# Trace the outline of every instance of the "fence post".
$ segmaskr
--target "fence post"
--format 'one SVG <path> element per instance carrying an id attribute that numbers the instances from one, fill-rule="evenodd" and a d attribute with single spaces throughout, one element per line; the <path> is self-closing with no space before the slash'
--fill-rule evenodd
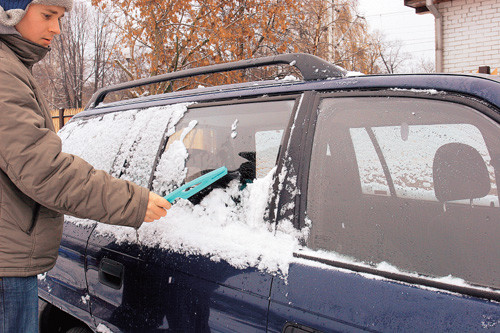
<path id="1" fill-rule="evenodd" d="M 64 108 L 60 108 L 59 111 L 59 131 L 64 125 L 64 113 L 65 109 Z"/>
<path id="2" fill-rule="evenodd" d="M 480 66 L 478 72 L 479 73 L 486 74 L 490 74 L 490 66 Z"/>

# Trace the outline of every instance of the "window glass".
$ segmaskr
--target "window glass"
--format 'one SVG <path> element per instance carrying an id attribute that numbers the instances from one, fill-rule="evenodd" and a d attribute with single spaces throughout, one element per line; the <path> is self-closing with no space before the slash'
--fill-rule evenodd
<path id="1" fill-rule="evenodd" d="M 59 133 L 63 142 L 63 151 L 80 156 L 96 168 L 110 173 L 115 177 L 132 181 L 139 185 L 147 187 L 153 166 L 160 144 L 169 122 L 174 121 L 187 110 L 187 106 L 182 104 L 155 107 L 139 110 L 132 110 L 123 112 L 107 114 L 88 119 L 77 120 L 66 125 Z"/>
<path id="2" fill-rule="evenodd" d="M 110 172 L 121 145 L 125 140 L 134 120 L 137 110 L 131 110 L 126 112 L 106 114 L 89 119 L 77 119 L 64 126 L 58 133 L 62 140 L 62 149 L 64 152 L 76 155 L 82 158 L 98 169 Z"/>
<path id="3" fill-rule="evenodd" d="M 500 262 L 497 257 L 500 252 L 500 212 L 498 194 L 498 183 L 500 168 L 500 126 L 472 108 L 460 104 L 442 101 L 408 98 L 345 97 L 325 99 L 320 103 L 309 176 L 308 215 L 313 222 L 309 242 L 311 248 L 333 251 L 351 257 L 355 260 L 375 265 L 386 262 L 404 271 L 437 277 L 450 275 L 477 284 L 500 288 Z"/>
<path id="4" fill-rule="evenodd" d="M 135 115 L 133 125 L 122 144 L 114 162 L 112 175 L 119 178 L 131 181 L 143 187 L 147 187 L 155 159 L 158 153 L 159 147 L 167 127 L 177 120 L 177 113 L 187 111 L 187 106 L 182 104 L 148 108 L 140 111 Z"/>
<path id="5" fill-rule="evenodd" d="M 197 107 L 189 110 L 176 127 L 175 132 L 170 135 L 163 155 L 156 170 L 153 188 L 159 193 L 168 193 L 184 182 L 189 181 L 221 166 L 227 166 L 231 178 L 240 178 L 245 183 L 264 176 L 275 166 L 284 130 L 287 126 L 295 100 L 284 100 L 203 107 Z"/>
<path id="6" fill-rule="evenodd" d="M 479 152 L 486 163 L 488 169 L 491 186 L 490 192 L 487 196 L 480 198 L 472 198 L 474 204 L 499 207 L 494 171 L 491 165 L 491 158 L 483 138 L 478 128 L 470 124 L 455 124 L 421 125 L 410 126 L 406 124 L 401 126 L 386 126 L 370 128 L 374 134 L 374 141 L 372 142 L 365 128 L 351 128 L 350 133 L 355 152 L 361 184 L 361 189 L 364 194 L 390 195 L 389 188 L 379 159 L 375 151 L 374 142 L 379 145 L 382 156 L 385 160 L 394 185 L 396 196 L 423 200 L 438 201 L 434 193 L 433 176 L 433 162 L 438 148 L 448 143 L 458 142 L 471 146 Z M 468 205 L 468 200 L 457 201 Z M 403 130 L 406 135 L 401 135 Z"/>
<path id="7" fill-rule="evenodd" d="M 274 168 L 277 155 L 278 155 L 281 142 L 283 134 L 283 130 L 270 130 L 265 131 L 257 131 L 255 134 L 256 165 L 256 178 L 261 178 L 268 174 L 271 169 Z"/>

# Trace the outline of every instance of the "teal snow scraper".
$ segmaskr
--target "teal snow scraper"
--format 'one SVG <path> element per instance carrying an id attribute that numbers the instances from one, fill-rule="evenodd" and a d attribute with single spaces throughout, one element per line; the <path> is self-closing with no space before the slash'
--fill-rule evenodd
<path id="1" fill-rule="evenodd" d="M 171 203 L 173 203 L 177 198 L 187 199 L 214 183 L 223 177 L 228 174 L 228 169 L 224 166 L 219 168 L 201 176 L 193 180 L 178 188 L 169 194 L 163 197 Z"/>

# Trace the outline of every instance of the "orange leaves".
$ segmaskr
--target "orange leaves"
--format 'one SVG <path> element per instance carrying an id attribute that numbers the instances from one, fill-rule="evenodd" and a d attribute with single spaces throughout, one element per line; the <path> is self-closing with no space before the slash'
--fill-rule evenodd
<path id="1" fill-rule="evenodd" d="M 124 60 L 119 60 L 134 79 L 194 67 L 287 52 L 303 52 L 312 53 L 350 69 L 370 71 L 373 66 L 371 47 L 372 42 L 366 28 L 366 23 L 355 16 L 355 0 L 349 0 L 149 0 L 92 0 L 92 4 L 101 8 L 107 6 L 112 8 L 115 14 L 115 23 L 119 28 L 120 50 Z M 155 86 L 155 92 L 170 91 L 192 86 L 227 83 L 241 80 L 245 73 L 228 73 L 214 78 L 199 78 Z"/>
<path id="2" fill-rule="evenodd" d="M 161 0 L 92 0 L 93 5 L 103 8 L 108 4 L 115 12 L 115 22 L 120 29 L 120 35 L 122 54 L 127 54 L 127 62 L 122 62 L 136 78 L 204 65 L 249 58 L 285 50 L 283 35 L 289 24 L 288 16 L 290 11 L 298 7 L 299 0 Z M 157 89 L 174 90 L 183 85 L 170 84 Z M 228 74 L 227 79 L 223 78 L 217 80 L 229 81 L 235 78 L 233 74 Z"/>

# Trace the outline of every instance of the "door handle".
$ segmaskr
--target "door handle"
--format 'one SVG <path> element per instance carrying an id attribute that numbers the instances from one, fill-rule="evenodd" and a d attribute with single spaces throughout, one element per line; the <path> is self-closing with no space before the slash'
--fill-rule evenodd
<path id="1" fill-rule="evenodd" d="M 107 258 L 103 258 L 100 262 L 98 276 L 99 274 L 99 282 L 111 288 L 119 290 L 122 287 L 124 274 L 124 268 L 123 264 Z"/>

